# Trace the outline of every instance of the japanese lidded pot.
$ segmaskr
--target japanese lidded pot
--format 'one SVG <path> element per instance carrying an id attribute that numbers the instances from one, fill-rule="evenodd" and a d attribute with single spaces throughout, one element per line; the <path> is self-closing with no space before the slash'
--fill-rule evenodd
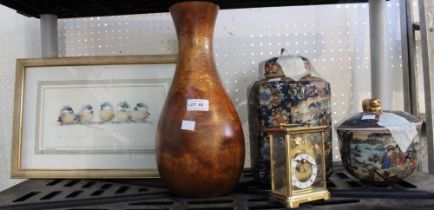
<path id="1" fill-rule="evenodd" d="M 329 83 L 319 77 L 311 75 L 316 72 L 308 59 L 300 56 L 287 54 L 283 48 L 281 56 L 268 59 L 260 64 L 259 69 L 262 74 L 260 79 L 253 84 L 249 93 L 248 106 L 251 164 L 252 172 L 256 181 L 265 184 L 270 184 L 270 162 L 269 139 L 268 134 L 264 130 L 271 127 L 283 124 L 298 124 L 302 126 L 327 126 L 331 127 L 331 91 Z M 326 156 L 327 175 L 330 175 L 332 171 L 332 165 L 331 128 L 324 132 Z"/>
<path id="2" fill-rule="evenodd" d="M 418 164 L 418 159 L 419 141 L 422 121 L 414 116 L 401 111 L 383 111 L 381 108 L 381 101 L 377 98 L 372 99 L 366 99 L 362 102 L 363 112 L 350 116 L 336 127 L 339 138 L 341 158 L 345 168 L 349 173 L 363 181 L 370 182 L 376 184 L 387 184 L 396 182 L 409 176 L 416 168 Z"/>

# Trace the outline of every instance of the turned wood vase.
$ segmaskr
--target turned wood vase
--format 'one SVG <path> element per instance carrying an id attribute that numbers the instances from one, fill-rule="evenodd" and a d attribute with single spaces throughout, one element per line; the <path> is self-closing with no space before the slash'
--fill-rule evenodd
<path id="1" fill-rule="evenodd" d="M 179 55 L 175 75 L 159 120 L 156 144 L 156 155 L 158 168 L 161 178 L 175 194 L 185 197 L 207 197 L 220 195 L 229 192 L 237 182 L 243 169 L 244 159 L 244 138 L 239 118 L 233 105 L 222 85 L 216 69 L 213 54 L 213 35 L 215 22 L 218 11 L 218 6 L 208 2 L 183 2 L 175 4 L 170 7 L 170 12 L 174 21 L 179 43 Z"/>

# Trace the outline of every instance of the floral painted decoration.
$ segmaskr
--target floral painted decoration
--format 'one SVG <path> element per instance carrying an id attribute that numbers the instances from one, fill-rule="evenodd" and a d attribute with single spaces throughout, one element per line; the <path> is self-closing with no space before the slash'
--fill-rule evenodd
<path id="1" fill-rule="evenodd" d="M 319 78 L 308 75 L 297 81 L 292 80 L 284 75 L 282 69 L 276 61 L 275 57 L 264 63 L 264 69 L 265 79 L 255 82 L 249 94 L 249 121 L 252 170 L 256 180 L 265 183 L 270 183 L 270 168 L 268 135 L 261 130 L 274 126 L 279 126 L 281 123 L 294 124 L 294 123 L 308 126 L 325 125 L 331 126 L 331 92 L 329 83 Z M 325 134 L 328 174 L 331 174 L 332 155 L 331 154 L 331 128 Z M 310 62 L 305 62 L 306 68 L 310 67 Z"/>

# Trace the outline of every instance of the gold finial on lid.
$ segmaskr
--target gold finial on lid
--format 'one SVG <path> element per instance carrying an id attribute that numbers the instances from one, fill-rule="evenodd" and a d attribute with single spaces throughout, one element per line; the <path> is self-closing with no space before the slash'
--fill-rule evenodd
<path id="1" fill-rule="evenodd" d="M 382 113 L 381 104 L 381 100 L 378 98 L 374 98 L 370 99 L 366 99 L 362 101 L 362 107 L 364 112 L 370 112 L 376 114 L 380 114 Z"/>

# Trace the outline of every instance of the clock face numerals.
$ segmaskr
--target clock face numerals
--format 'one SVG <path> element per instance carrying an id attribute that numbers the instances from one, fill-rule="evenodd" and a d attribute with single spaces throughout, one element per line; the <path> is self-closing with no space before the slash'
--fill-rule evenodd
<path id="1" fill-rule="evenodd" d="M 310 155 L 306 153 L 302 153 L 294 157 L 291 164 L 292 168 L 292 181 L 293 185 L 299 188 L 306 188 L 311 186 L 314 182 L 317 176 L 318 172 L 318 167 L 314 158 Z"/>

